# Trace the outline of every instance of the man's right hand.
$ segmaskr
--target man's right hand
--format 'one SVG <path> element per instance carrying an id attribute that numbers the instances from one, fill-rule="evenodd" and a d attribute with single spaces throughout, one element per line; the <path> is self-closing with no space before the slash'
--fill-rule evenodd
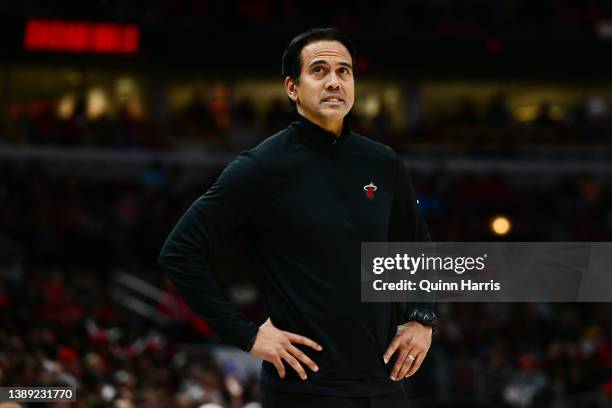
<path id="1" fill-rule="evenodd" d="M 314 372 L 318 371 L 318 367 L 309 357 L 291 343 L 303 344 L 310 347 L 318 351 L 322 351 L 322 346 L 307 337 L 281 330 L 275 327 L 269 317 L 259 328 L 255 342 L 249 353 L 255 357 L 272 363 L 276 368 L 280 377 L 285 379 L 285 367 L 282 360 L 286 361 L 298 374 L 303 381 L 307 378 L 306 373 L 300 362 L 304 363 L 308 367 Z"/>

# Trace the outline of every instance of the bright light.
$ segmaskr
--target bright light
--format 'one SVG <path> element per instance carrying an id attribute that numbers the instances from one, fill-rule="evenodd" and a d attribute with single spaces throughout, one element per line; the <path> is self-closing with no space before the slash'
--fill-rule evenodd
<path id="1" fill-rule="evenodd" d="M 57 114 L 60 118 L 65 120 L 69 119 L 73 115 L 75 108 L 76 102 L 76 98 L 74 94 L 69 93 L 63 96 L 60 100 L 57 107 Z"/>
<path id="2" fill-rule="evenodd" d="M 103 89 L 97 88 L 93 88 L 88 92 L 87 99 L 87 116 L 91 119 L 95 119 L 101 116 L 107 112 L 109 107 L 109 103 L 108 98 L 106 94 Z"/>
<path id="3" fill-rule="evenodd" d="M 374 117 L 379 112 L 380 108 L 380 101 L 378 97 L 374 95 L 369 95 L 366 99 L 363 105 L 363 112 L 364 110 L 366 116 L 369 117 Z"/>
<path id="4" fill-rule="evenodd" d="M 491 229 L 495 234 L 500 235 L 506 235 L 510 231 L 512 227 L 511 222 L 507 217 L 503 216 L 495 216 L 491 221 L 490 225 Z"/>

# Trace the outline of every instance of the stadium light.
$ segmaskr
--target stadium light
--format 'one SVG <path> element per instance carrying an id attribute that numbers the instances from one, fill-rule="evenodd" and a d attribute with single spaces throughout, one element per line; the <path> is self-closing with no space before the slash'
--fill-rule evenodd
<path id="1" fill-rule="evenodd" d="M 511 223 L 510 219 L 504 216 L 496 216 L 491 220 L 490 225 L 491 230 L 497 235 L 504 236 L 502 235 L 507 235 L 510 231 L 512 227 L 512 223 Z"/>

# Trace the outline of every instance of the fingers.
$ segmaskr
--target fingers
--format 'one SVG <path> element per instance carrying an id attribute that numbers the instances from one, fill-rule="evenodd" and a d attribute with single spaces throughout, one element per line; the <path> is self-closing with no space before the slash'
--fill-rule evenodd
<path id="1" fill-rule="evenodd" d="M 318 371 L 318 366 L 304 353 L 296 347 L 292 345 L 288 348 L 289 353 L 295 357 L 297 359 L 303 363 L 313 371 L 315 372 Z"/>
<path id="2" fill-rule="evenodd" d="M 400 349 L 399 354 L 391 371 L 391 379 L 394 381 L 398 379 L 398 375 L 400 370 L 406 359 L 406 356 L 408 356 L 408 350 L 404 349 Z"/>
<path id="3" fill-rule="evenodd" d="M 383 361 L 384 359 L 385 364 L 387 364 L 391 357 L 395 352 L 399 346 L 400 342 L 398 337 L 395 337 L 385 352 L 383 356 Z"/>
<path id="4" fill-rule="evenodd" d="M 278 359 L 271 360 L 272 363 L 275 367 L 280 377 L 283 378 L 285 377 L 285 369 L 284 364 L 283 364 L 281 359 L 280 358 L 276 358 Z"/>
<path id="5" fill-rule="evenodd" d="M 411 368 L 415 364 L 416 360 L 420 354 L 417 353 L 416 350 L 412 349 L 407 354 L 406 358 L 401 367 L 396 378 L 401 380 L 401 379 L 405 378 L 406 375 Z"/>
<path id="6" fill-rule="evenodd" d="M 409 377 L 415 374 L 420 367 L 425 357 L 426 353 L 422 353 L 418 354 L 410 369 L 405 376 L 405 378 Z"/>
<path id="7" fill-rule="evenodd" d="M 291 343 L 302 344 L 319 351 L 323 349 L 321 345 L 304 336 L 281 330 L 275 327 L 269 318 L 265 323 L 261 325 L 256 339 L 250 353 L 254 356 L 270 362 L 274 365 L 280 378 L 285 378 L 287 373 L 285 363 L 288 363 L 303 380 L 307 379 L 307 375 L 300 362 L 313 371 L 318 372 L 319 368 L 314 361 L 298 348 Z"/>
<path id="8" fill-rule="evenodd" d="M 400 349 L 400 352 L 397 359 L 391 372 L 390 378 L 394 381 L 398 380 L 396 379 L 400 379 L 403 377 L 397 377 L 400 372 L 408 355 L 408 351 L 404 348 L 405 349 Z"/>
<path id="9" fill-rule="evenodd" d="M 314 349 L 318 351 L 322 351 L 322 346 L 310 339 L 304 336 L 289 332 L 285 332 L 288 336 L 289 340 L 293 343 L 296 343 L 305 345 Z"/>
<path id="10" fill-rule="evenodd" d="M 286 351 L 284 349 L 281 354 L 281 358 L 285 360 L 297 373 L 302 380 L 306 380 L 307 376 L 305 371 L 298 361 L 290 354 Z"/>

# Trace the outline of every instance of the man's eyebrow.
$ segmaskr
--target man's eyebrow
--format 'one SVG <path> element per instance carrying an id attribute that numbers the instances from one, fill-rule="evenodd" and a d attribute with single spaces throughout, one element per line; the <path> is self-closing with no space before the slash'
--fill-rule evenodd
<path id="1" fill-rule="evenodd" d="M 323 60 L 315 60 L 309 64 L 309 67 L 312 67 L 316 65 L 330 65 L 327 61 Z M 351 69 L 353 68 L 351 63 L 345 62 L 339 62 L 339 66 L 340 65 L 347 67 Z"/>

